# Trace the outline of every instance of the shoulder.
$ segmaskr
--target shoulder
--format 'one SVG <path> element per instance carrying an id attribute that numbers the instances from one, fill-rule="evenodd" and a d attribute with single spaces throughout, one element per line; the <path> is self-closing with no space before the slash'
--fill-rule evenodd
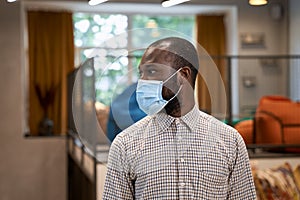
<path id="1" fill-rule="evenodd" d="M 200 118 L 202 118 L 203 122 L 204 120 L 206 124 L 208 129 L 211 131 L 220 135 L 224 135 L 224 134 L 228 136 L 239 137 L 239 135 L 238 131 L 234 128 L 232 126 L 228 125 L 219 119 L 216 118 L 210 115 L 200 111 L 199 110 L 200 114 Z"/>
<path id="2" fill-rule="evenodd" d="M 234 163 L 234 159 L 235 160 L 237 155 L 247 158 L 247 150 L 246 146 L 242 137 L 237 130 L 221 121 L 220 120 L 213 117 L 213 116 L 208 115 L 206 116 L 207 124 L 207 134 L 205 134 L 205 141 L 207 142 L 211 145 L 215 145 L 217 147 L 221 148 L 222 152 L 223 150 L 229 159 L 229 163 Z"/>
<path id="3" fill-rule="evenodd" d="M 152 117 L 148 116 L 147 116 L 136 122 L 135 123 L 124 130 L 118 135 L 116 139 L 119 138 L 118 140 L 122 140 L 126 141 L 129 140 L 136 139 L 136 137 L 143 133 L 146 127 L 148 126 L 152 119 Z"/>
<path id="4" fill-rule="evenodd" d="M 112 168 L 113 163 L 120 163 L 125 166 L 129 167 L 131 166 L 132 167 L 136 161 L 139 154 L 139 152 L 143 145 L 146 126 L 147 127 L 151 121 L 151 117 L 146 116 L 146 117 L 142 119 L 126 129 L 119 133 L 113 141 L 110 148 L 109 155 L 109 162 L 108 166 Z"/>
<path id="5" fill-rule="evenodd" d="M 127 128 L 117 135 L 112 144 L 111 147 L 118 147 L 123 149 L 124 151 L 129 152 L 135 152 L 138 147 L 143 140 L 145 132 L 145 131 L 150 124 L 151 124 L 152 118 L 153 117 L 147 116 L 142 119 L 138 121 L 132 125 Z"/>
<path id="6" fill-rule="evenodd" d="M 210 140 L 214 142 L 218 142 L 222 144 L 227 148 L 232 150 L 236 149 L 240 146 L 244 147 L 245 146 L 244 141 L 242 137 L 237 130 L 233 128 L 234 127 L 228 125 L 222 121 L 208 114 L 204 113 L 200 111 L 199 114 L 199 120 L 200 120 L 202 124 L 199 124 L 199 127 L 204 126 L 205 128 L 205 138 Z"/>

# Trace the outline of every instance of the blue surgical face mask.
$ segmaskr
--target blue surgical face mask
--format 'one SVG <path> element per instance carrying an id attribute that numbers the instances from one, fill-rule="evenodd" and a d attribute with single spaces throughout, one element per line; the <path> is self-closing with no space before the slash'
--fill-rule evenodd
<path id="1" fill-rule="evenodd" d="M 175 98 L 178 94 L 183 86 L 181 85 L 177 92 L 171 99 L 167 100 L 163 99 L 162 94 L 162 92 L 163 84 L 172 78 L 177 72 L 181 70 L 182 69 L 179 69 L 165 81 L 151 80 L 147 80 L 139 79 L 138 82 L 136 92 L 136 96 L 137 102 L 141 110 L 145 112 L 148 115 L 153 115 L 161 111 L 167 104 L 169 102 Z"/>

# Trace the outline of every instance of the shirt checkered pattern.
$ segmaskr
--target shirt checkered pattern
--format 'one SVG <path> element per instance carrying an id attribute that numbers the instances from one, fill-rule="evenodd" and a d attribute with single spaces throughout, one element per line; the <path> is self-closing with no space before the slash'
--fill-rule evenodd
<path id="1" fill-rule="evenodd" d="M 194 109 L 186 115 L 180 118 L 174 118 L 164 113 L 146 117 L 125 130 L 116 137 L 110 149 L 107 172 L 104 189 L 103 199 L 107 200 L 138 199 L 164 199 L 169 200 L 184 199 L 189 200 L 194 199 L 198 200 L 207 199 L 211 200 L 220 199 L 245 200 L 250 199 L 256 199 L 255 189 L 249 163 L 248 154 L 243 140 L 237 131 L 209 115 L 205 114 L 194 107 Z"/>

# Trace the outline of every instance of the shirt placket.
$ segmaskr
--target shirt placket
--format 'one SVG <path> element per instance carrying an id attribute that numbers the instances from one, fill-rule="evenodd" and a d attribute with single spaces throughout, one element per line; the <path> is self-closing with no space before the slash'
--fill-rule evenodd
<path id="1" fill-rule="evenodd" d="M 178 120 L 178 117 L 175 121 L 177 131 L 176 132 L 176 143 L 177 157 L 178 183 L 179 195 L 179 199 L 186 199 L 187 195 L 191 196 L 188 193 L 188 189 L 187 170 L 186 168 L 188 167 L 186 163 L 186 160 L 184 156 L 185 155 L 184 153 L 186 150 L 186 146 L 185 142 L 186 136 L 186 128 L 179 118 Z"/>

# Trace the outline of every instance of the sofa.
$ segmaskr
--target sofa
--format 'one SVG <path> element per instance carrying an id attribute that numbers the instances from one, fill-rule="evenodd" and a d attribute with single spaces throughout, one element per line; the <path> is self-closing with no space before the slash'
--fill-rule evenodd
<path id="1" fill-rule="evenodd" d="M 264 144 L 287 145 L 293 145 L 300 144 L 300 102 L 296 102 L 286 97 L 282 96 L 263 96 L 260 100 L 258 105 L 253 119 L 242 121 L 236 124 L 235 127 L 239 132 L 242 136 L 246 144 Z M 295 149 L 289 148 L 289 151 L 296 151 L 300 152 L 300 148 Z"/>

